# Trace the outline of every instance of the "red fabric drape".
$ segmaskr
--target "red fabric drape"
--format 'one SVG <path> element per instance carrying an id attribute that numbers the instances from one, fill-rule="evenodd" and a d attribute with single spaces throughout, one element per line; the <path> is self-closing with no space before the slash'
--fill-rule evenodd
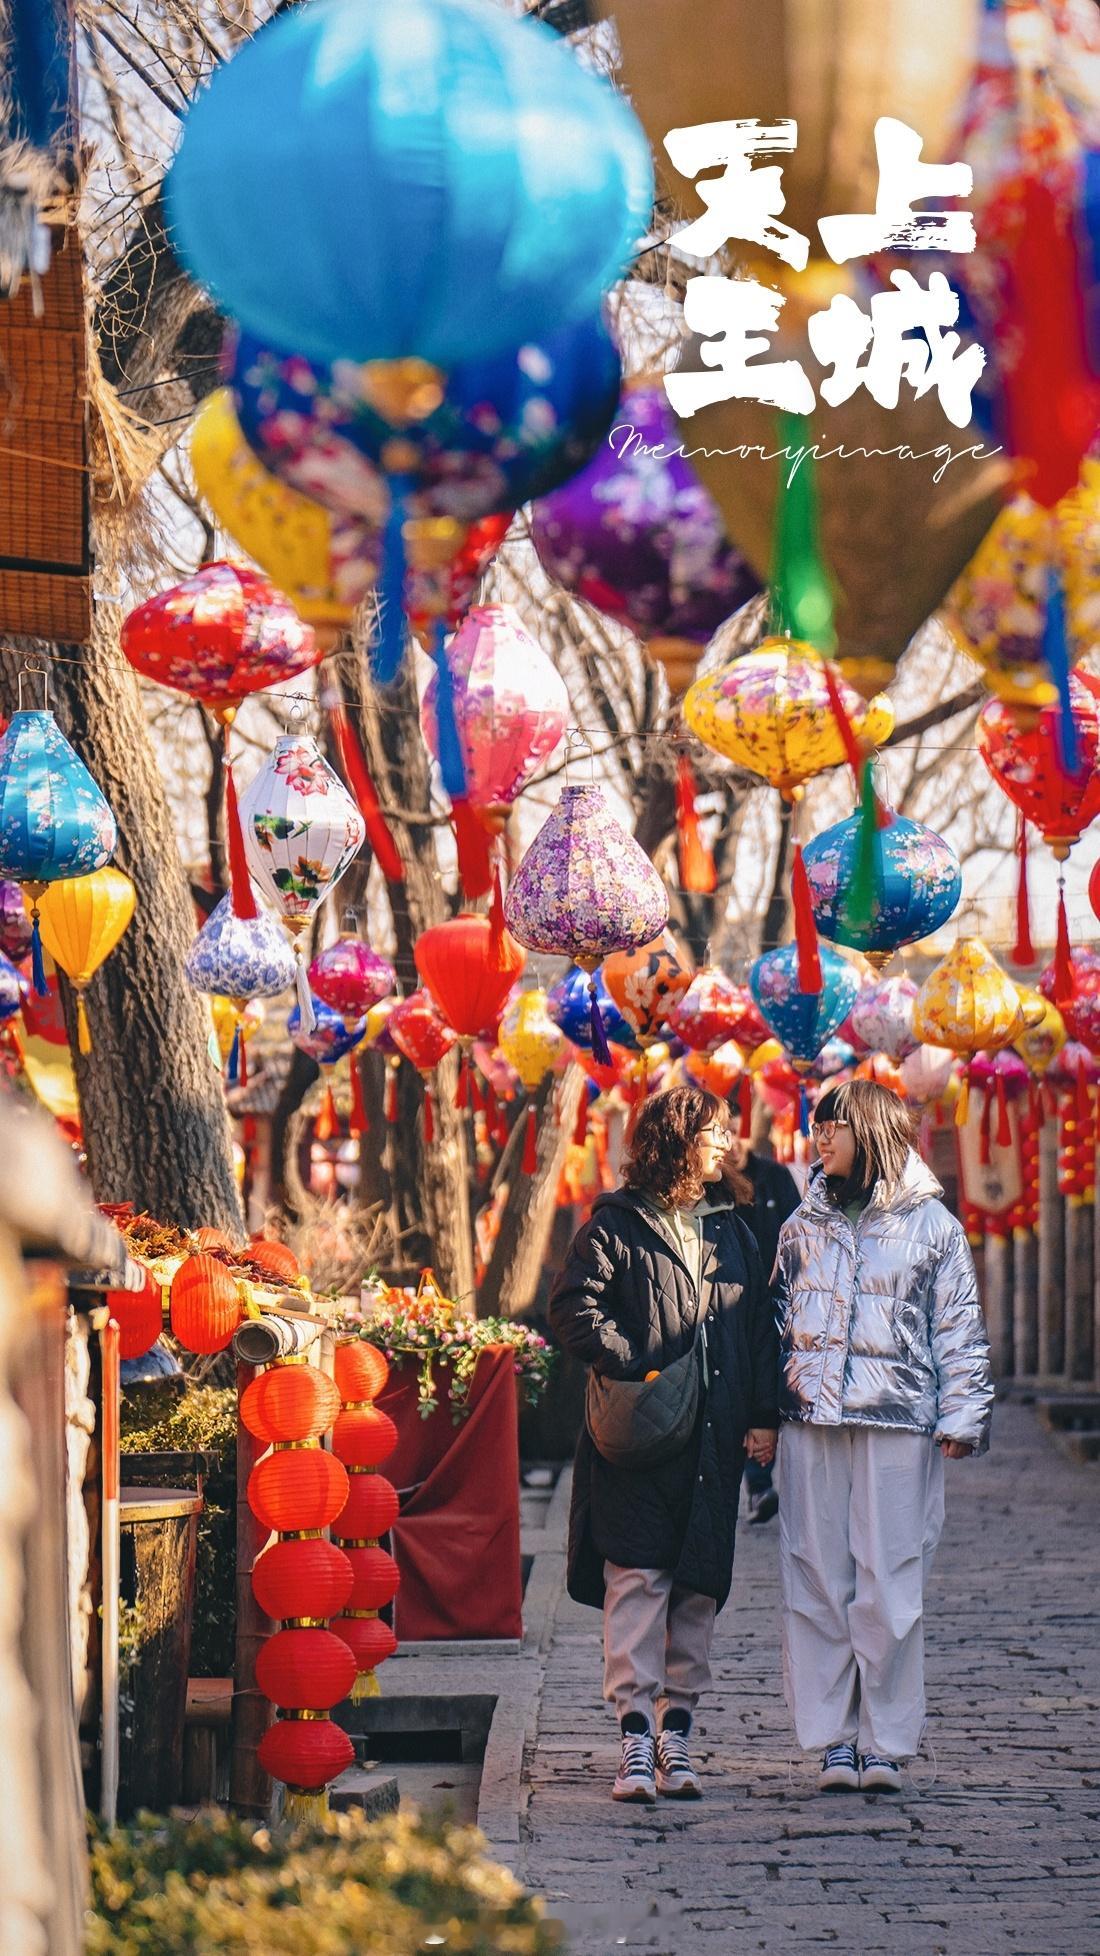
<path id="1" fill-rule="evenodd" d="M 426 1420 L 418 1416 L 416 1367 L 408 1360 L 394 1365 L 387 1388 L 376 1402 L 398 1426 L 398 1445 L 385 1464 L 385 1474 L 400 1491 L 402 1512 L 393 1532 L 393 1549 L 402 1577 L 394 1608 L 394 1627 L 399 1641 L 521 1637 L 522 1633 L 519 1503 L 518 1405 L 512 1348 L 495 1345 L 480 1355 L 470 1391 L 468 1416 L 455 1428 L 445 1393 L 446 1368 L 438 1368 L 440 1408 Z"/>

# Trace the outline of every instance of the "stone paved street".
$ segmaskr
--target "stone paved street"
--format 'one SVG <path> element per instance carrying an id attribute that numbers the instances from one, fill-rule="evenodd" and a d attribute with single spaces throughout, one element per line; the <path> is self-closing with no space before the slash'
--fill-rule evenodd
<path id="1" fill-rule="evenodd" d="M 817 1795 L 812 1762 L 792 1753 L 779 1685 L 777 1527 L 740 1528 L 733 1597 L 719 1621 L 714 1688 L 700 1709 L 698 1751 L 707 1776 L 707 1798 L 694 1806 L 661 1801 L 655 1810 L 613 1806 L 608 1794 L 618 1748 L 613 1723 L 599 1696 L 598 1617 L 561 1599 L 549 1647 L 535 1749 L 528 1748 L 524 1876 L 568 1927 L 575 1950 L 669 1952 L 843 1950 L 987 1956 L 1096 1956 L 1100 1949 L 1100 1471 L 1067 1460 L 1026 1406 L 998 1406 L 991 1454 L 980 1463 L 948 1463 L 948 1520 L 928 1600 L 929 1719 L 927 1746 L 902 1796 Z"/>

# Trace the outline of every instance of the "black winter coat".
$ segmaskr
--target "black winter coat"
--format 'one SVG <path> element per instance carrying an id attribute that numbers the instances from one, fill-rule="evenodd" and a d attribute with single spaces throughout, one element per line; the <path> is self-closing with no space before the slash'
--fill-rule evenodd
<path id="1" fill-rule="evenodd" d="M 576 1453 L 570 1524 L 568 1587 L 573 1600 L 600 1608 L 604 1594 L 603 1563 L 672 1570 L 679 1585 L 724 1603 L 729 1593 L 745 1434 L 750 1427 L 778 1427 L 778 1340 L 765 1277 L 751 1232 L 730 1206 L 703 1213 L 703 1292 L 708 1305 L 707 1335 L 710 1382 L 692 1440 L 681 1454 L 655 1467 L 634 1471 L 606 1463 L 583 1428 Z M 693 1275 L 644 1199 L 628 1188 L 598 1198 L 553 1286 L 548 1306 L 550 1325 L 560 1345 L 610 1379 L 640 1380 L 652 1369 L 662 1369 L 684 1354 L 694 1339 L 698 1299 Z"/>
<path id="2" fill-rule="evenodd" d="M 753 1206 L 738 1207 L 737 1212 L 753 1231 L 766 1279 L 770 1281 L 775 1265 L 781 1226 L 799 1207 L 802 1199 L 798 1186 L 790 1172 L 782 1163 L 753 1154 L 749 1158 L 746 1171 L 753 1185 Z"/>

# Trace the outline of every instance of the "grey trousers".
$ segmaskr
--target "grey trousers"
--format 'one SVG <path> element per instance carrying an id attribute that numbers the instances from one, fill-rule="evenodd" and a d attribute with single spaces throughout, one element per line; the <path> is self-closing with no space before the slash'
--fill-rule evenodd
<path id="1" fill-rule="evenodd" d="M 716 1612 L 715 1600 L 675 1585 L 670 1571 L 624 1568 L 607 1561 L 604 1566 L 604 1698 L 614 1705 L 618 1719 L 629 1713 L 642 1713 L 653 1731 L 658 1713 L 673 1708 L 693 1713 L 700 1694 L 710 1681 L 710 1652 Z"/>

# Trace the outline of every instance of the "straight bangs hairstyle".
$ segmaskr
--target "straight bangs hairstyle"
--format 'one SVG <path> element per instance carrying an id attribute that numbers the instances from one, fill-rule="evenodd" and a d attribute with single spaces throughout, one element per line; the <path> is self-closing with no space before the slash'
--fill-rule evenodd
<path id="1" fill-rule="evenodd" d="M 848 1184 L 860 1192 L 868 1190 L 880 1179 L 892 1186 L 900 1180 L 913 1144 L 913 1125 L 908 1110 L 897 1094 L 874 1081 L 854 1080 L 825 1091 L 813 1113 L 814 1122 L 841 1121 L 850 1126 L 856 1153 Z"/>
<path id="2" fill-rule="evenodd" d="M 729 1128 L 729 1116 L 726 1104 L 704 1089 L 680 1085 L 647 1099 L 638 1115 L 623 1176 L 624 1184 L 671 1207 L 690 1207 L 700 1200 L 704 1187 L 699 1160 L 698 1136 L 713 1123 Z"/>

